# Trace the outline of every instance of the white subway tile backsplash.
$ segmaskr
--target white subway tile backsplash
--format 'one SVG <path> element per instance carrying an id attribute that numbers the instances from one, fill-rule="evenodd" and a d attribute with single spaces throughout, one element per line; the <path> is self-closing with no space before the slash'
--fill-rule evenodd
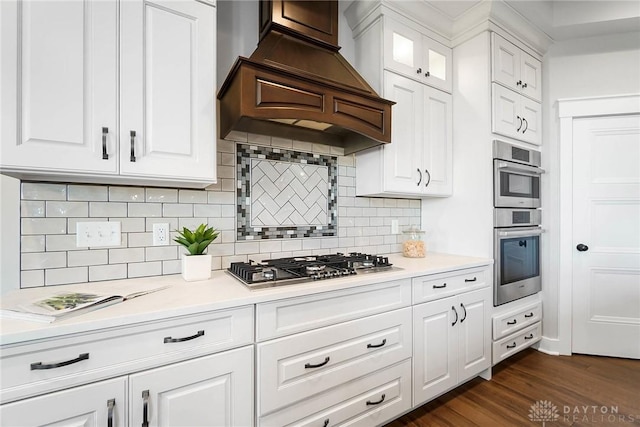
<path id="1" fill-rule="evenodd" d="M 164 203 L 162 206 L 162 217 L 194 217 L 194 205 L 189 203 L 190 204 L 184 204 Z"/>
<path id="2" fill-rule="evenodd" d="M 217 147 L 219 151 L 227 151 L 225 150 L 220 146 L 227 142 L 232 141 L 243 142 L 247 142 L 248 140 L 248 133 L 234 130 L 232 130 L 226 137 L 226 141 L 222 139 L 222 144 L 221 144 L 219 139 L 218 143 L 218 147 Z M 235 143 L 234 146 L 235 148 Z"/>
<path id="3" fill-rule="evenodd" d="M 178 189 L 154 188 L 147 188 L 145 191 L 146 201 L 149 202 L 172 203 L 178 202 Z"/>
<path id="4" fill-rule="evenodd" d="M 89 282 L 97 281 L 114 280 L 123 279 L 127 278 L 127 264 L 121 264 L 107 265 L 89 266 Z"/>
<path id="5" fill-rule="evenodd" d="M 128 203 L 128 217 L 158 217 L 162 216 L 162 203 L 144 203 L 140 204 L 134 203 Z M 168 215 L 171 216 L 176 216 L 174 215 Z"/>
<path id="6" fill-rule="evenodd" d="M 207 203 L 207 199 L 208 195 L 207 191 L 201 190 L 184 190 L 180 189 L 178 195 L 178 199 L 179 203 Z"/>
<path id="7" fill-rule="evenodd" d="M 89 217 L 127 217 L 127 203 L 119 202 L 89 202 Z"/>
<path id="8" fill-rule="evenodd" d="M 64 184 L 38 183 L 23 182 L 21 185 L 21 199 L 26 200 L 66 200 L 67 196 L 67 186 Z"/>
<path id="9" fill-rule="evenodd" d="M 162 261 L 152 261 L 154 262 L 132 263 L 128 263 L 128 278 L 155 276 L 162 275 Z"/>
<path id="10" fill-rule="evenodd" d="M 172 240 L 177 234 L 174 230 L 184 227 L 194 228 L 205 222 L 220 231 L 220 236 L 209 248 L 214 270 L 228 267 L 231 262 L 338 252 L 360 251 L 379 254 L 401 251 L 401 235 L 390 235 L 390 219 L 398 219 L 401 230 L 412 224 L 420 225 L 421 201 L 417 199 L 396 199 L 355 197 L 355 155 L 344 156 L 341 148 L 326 145 L 234 132 L 229 139 L 218 141 L 218 181 L 204 190 L 75 184 L 23 182 L 21 188 L 21 288 L 70 283 L 89 282 L 168 274 L 179 274 L 181 267 L 181 255 L 187 250 L 173 242 L 168 246 L 152 246 L 153 223 L 169 223 Z M 236 242 L 237 222 L 236 144 L 233 140 L 285 150 L 312 153 L 316 156 L 329 154 L 338 158 L 337 237 L 249 240 Z M 95 249 L 75 246 L 76 222 L 107 221 L 121 221 L 122 244 L 119 248 Z"/>
<path id="11" fill-rule="evenodd" d="M 67 188 L 67 200 L 72 201 L 108 201 L 108 187 L 104 186 L 92 185 L 80 185 L 70 184 Z"/>
<path id="12" fill-rule="evenodd" d="M 88 267 L 75 267 L 73 268 L 47 269 L 45 272 L 45 286 L 78 283 L 88 282 Z"/>
<path id="13" fill-rule="evenodd" d="M 109 192 L 108 196 L 110 202 L 122 202 L 141 203 L 145 201 L 145 193 L 144 188 L 138 187 L 109 187 Z"/>
<path id="14" fill-rule="evenodd" d="M 45 217 L 45 201 L 34 201 L 24 200 L 20 202 L 21 217 L 25 218 L 26 217 Z"/>
<path id="15" fill-rule="evenodd" d="M 46 201 L 46 217 L 80 217 L 84 218 L 88 216 L 88 202 L 74 202 L 52 201 Z"/>
<path id="16" fill-rule="evenodd" d="M 33 252 L 45 252 L 45 235 L 39 235 L 27 236 L 23 235 L 21 238 L 21 242 L 20 249 L 22 253 Z"/>
<path id="17" fill-rule="evenodd" d="M 67 231 L 67 221 L 63 218 L 21 218 L 21 231 L 23 235 L 48 234 L 65 234 Z"/>
<path id="18" fill-rule="evenodd" d="M 21 256 L 21 270 L 31 270 L 66 267 L 67 252 L 42 252 L 38 253 L 23 253 Z"/>
<path id="19" fill-rule="evenodd" d="M 62 235 L 46 235 L 46 252 L 61 251 L 70 251 L 85 250 L 89 248 L 85 247 L 78 247 L 77 244 L 76 234 L 66 234 Z"/>
<path id="20" fill-rule="evenodd" d="M 27 271 L 21 271 L 21 279 L 20 287 L 23 288 L 40 287 L 44 286 L 44 270 L 31 270 Z"/>
<path id="21" fill-rule="evenodd" d="M 98 265 L 108 264 L 108 250 L 104 249 L 99 250 L 94 250 L 72 251 L 68 253 L 67 265 L 70 267 Z"/>
<path id="22" fill-rule="evenodd" d="M 141 262 L 145 260 L 145 252 L 144 248 L 124 248 L 120 249 L 109 249 L 109 255 L 108 253 L 109 260 L 109 264 L 122 264 L 132 262 Z"/>

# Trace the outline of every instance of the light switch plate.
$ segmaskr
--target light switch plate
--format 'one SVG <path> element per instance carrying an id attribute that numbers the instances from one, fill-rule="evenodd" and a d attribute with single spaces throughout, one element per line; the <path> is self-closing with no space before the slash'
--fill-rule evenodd
<path id="1" fill-rule="evenodd" d="M 121 246 L 121 222 L 117 221 L 109 221 L 107 222 L 78 222 L 76 228 L 76 243 L 77 247 L 104 247 Z"/>

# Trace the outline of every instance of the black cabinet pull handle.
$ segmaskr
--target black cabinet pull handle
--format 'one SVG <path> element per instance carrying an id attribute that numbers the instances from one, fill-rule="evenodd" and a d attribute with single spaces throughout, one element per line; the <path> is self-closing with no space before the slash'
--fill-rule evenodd
<path id="1" fill-rule="evenodd" d="M 327 427 L 329 424 L 329 420 L 330 422 L 329 418 L 328 418 L 324 420 L 323 427 Z"/>
<path id="2" fill-rule="evenodd" d="M 149 427 L 148 411 L 149 399 L 149 390 L 145 390 L 142 392 L 143 404 L 143 416 L 142 427 Z"/>
<path id="3" fill-rule="evenodd" d="M 460 320 L 460 324 L 461 323 L 466 319 L 467 315 L 466 309 L 463 304 L 464 303 L 460 303 L 460 307 L 462 308 L 464 312 L 464 317 Z"/>
<path id="4" fill-rule="evenodd" d="M 523 123 L 521 117 L 519 116 L 517 116 L 517 121 L 518 119 L 519 123 L 518 127 L 516 131 L 519 132 L 521 128 Z"/>
<path id="5" fill-rule="evenodd" d="M 367 348 L 377 348 L 381 347 L 385 345 L 387 340 L 385 339 L 384 338 L 380 344 L 367 344 Z"/>
<path id="6" fill-rule="evenodd" d="M 164 339 L 164 343 L 171 343 L 182 342 L 192 340 L 202 336 L 205 334 L 204 330 L 200 330 L 195 334 L 191 336 L 180 338 L 165 337 Z"/>
<path id="7" fill-rule="evenodd" d="M 514 342 L 513 344 L 509 345 L 506 346 L 507 349 L 511 349 L 516 347 L 516 343 Z"/>
<path id="8" fill-rule="evenodd" d="M 131 130 L 133 131 L 130 131 L 130 162 L 136 162 L 135 151 L 135 143 L 136 131 Z"/>
<path id="9" fill-rule="evenodd" d="M 425 74 L 425 77 L 430 77 L 430 73 L 428 70 Z"/>
<path id="10" fill-rule="evenodd" d="M 457 323 L 458 319 L 458 314 L 454 306 L 451 307 L 451 308 L 455 314 L 455 319 L 452 323 L 452 327 L 453 326 Z"/>
<path id="11" fill-rule="evenodd" d="M 77 358 L 61 362 L 48 364 L 44 364 L 41 362 L 31 363 L 30 367 L 31 370 L 41 370 L 52 369 L 61 367 L 66 366 L 77 363 L 83 360 L 89 360 L 89 353 L 82 353 Z"/>
<path id="12" fill-rule="evenodd" d="M 382 403 L 385 399 L 386 395 L 384 394 L 382 394 L 381 397 L 382 398 L 378 401 L 373 402 L 368 400 L 367 402 L 366 400 L 366 405 L 377 405 Z"/>
<path id="13" fill-rule="evenodd" d="M 534 313 L 532 312 L 528 314 L 525 314 L 524 317 L 526 318 L 530 318 L 534 316 Z"/>
<path id="14" fill-rule="evenodd" d="M 517 321 L 515 318 L 514 320 L 510 322 L 511 321 L 507 321 L 507 325 L 514 325 L 518 322 Z"/>
<path id="15" fill-rule="evenodd" d="M 113 414 L 115 403 L 115 399 L 111 399 L 107 401 L 108 412 L 107 419 L 107 427 L 113 427 Z"/>
<path id="16" fill-rule="evenodd" d="M 107 141 L 108 127 L 102 127 L 102 159 L 104 160 L 108 160 L 109 158 L 107 151 Z"/>
<path id="17" fill-rule="evenodd" d="M 522 86 L 522 88 L 526 88 L 528 86 L 527 83 L 523 83 Z"/>
<path id="18" fill-rule="evenodd" d="M 472 278 L 474 279 L 465 279 L 465 282 L 473 282 L 477 281 L 477 277 Z"/>
<path id="19" fill-rule="evenodd" d="M 431 176 L 429 171 L 425 167 L 425 172 L 427 175 L 427 180 L 425 184 L 425 188 L 428 187 L 429 184 L 431 180 Z"/>
<path id="20" fill-rule="evenodd" d="M 523 134 L 525 133 L 528 128 L 528 124 L 527 120 L 523 117 L 522 119 L 525 125 L 525 127 L 522 132 L 523 132 Z"/>
<path id="21" fill-rule="evenodd" d="M 442 285 L 433 285 L 433 289 L 439 289 L 446 288 L 447 284 L 446 282 Z"/>
<path id="22" fill-rule="evenodd" d="M 419 180 L 417 184 L 417 186 L 420 186 L 422 179 L 422 173 L 420 169 L 418 168 L 417 170 L 419 174 Z"/>
<path id="23" fill-rule="evenodd" d="M 315 364 L 306 363 L 305 366 L 306 370 L 308 368 L 316 368 L 321 367 L 325 365 L 330 361 L 330 357 L 327 356 L 324 361 L 318 364 L 313 365 Z"/>
<path id="24" fill-rule="evenodd" d="M 418 68 L 416 71 L 417 74 L 421 74 L 422 72 L 422 68 Z"/>
<path id="25" fill-rule="evenodd" d="M 528 336 L 525 336 L 524 338 L 525 340 L 529 340 L 534 338 L 534 335 L 532 333 Z"/>
<path id="26" fill-rule="evenodd" d="M 516 82 L 516 86 L 520 86 L 522 83 L 522 81 L 520 80 Z"/>

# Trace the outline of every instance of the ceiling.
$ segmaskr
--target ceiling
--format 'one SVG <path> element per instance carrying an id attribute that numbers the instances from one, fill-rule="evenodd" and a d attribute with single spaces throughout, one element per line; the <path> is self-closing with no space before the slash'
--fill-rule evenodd
<path id="1" fill-rule="evenodd" d="M 554 40 L 559 41 L 577 38 L 636 31 L 640 31 L 640 1 L 636 0 L 503 0 L 511 7 Z M 473 8 L 485 2 L 490 2 L 494 0 L 423 0 L 427 3 L 454 21 L 460 18 Z"/>

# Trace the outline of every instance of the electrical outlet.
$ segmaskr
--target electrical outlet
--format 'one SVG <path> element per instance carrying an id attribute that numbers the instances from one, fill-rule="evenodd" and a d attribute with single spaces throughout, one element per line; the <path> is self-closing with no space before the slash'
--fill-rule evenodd
<path id="1" fill-rule="evenodd" d="M 399 234 L 399 224 L 397 219 L 392 219 L 391 222 L 391 234 Z"/>
<path id="2" fill-rule="evenodd" d="M 167 223 L 153 223 L 153 246 L 165 245 L 169 245 L 170 241 L 170 237 L 169 224 Z"/>
<path id="3" fill-rule="evenodd" d="M 108 222 L 78 222 L 76 228 L 76 243 L 77 247 L 100 247 L 121 246 L 121 223 L 118 221 L 110 221 Z"/>

